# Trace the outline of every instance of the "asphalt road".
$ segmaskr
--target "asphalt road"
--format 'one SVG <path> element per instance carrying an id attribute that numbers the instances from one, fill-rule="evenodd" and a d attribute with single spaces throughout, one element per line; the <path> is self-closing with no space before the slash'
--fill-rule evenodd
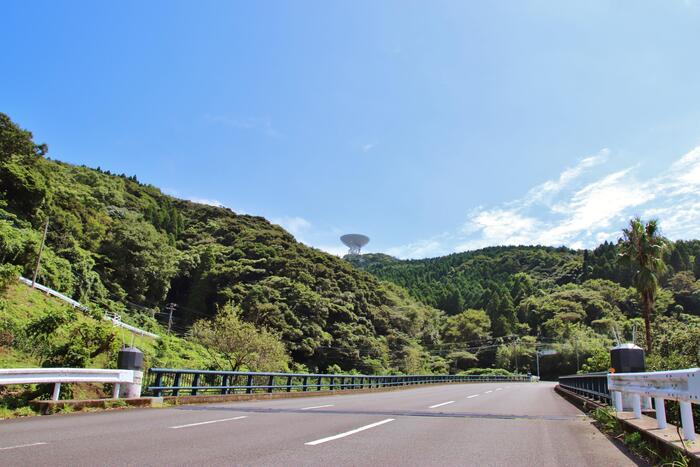
<path id="1" fill-rule="evenodd" d="M 424 387 L 387 392 L 186 406 L 158 409 L 137 409 L 9 420 L 0 422 L 0 465 L 256 465 L 437 465 L 620 466 L 636 464 L 594 427 L 582 413 L 555 393 L 551 383 L 473 383 Z"/>

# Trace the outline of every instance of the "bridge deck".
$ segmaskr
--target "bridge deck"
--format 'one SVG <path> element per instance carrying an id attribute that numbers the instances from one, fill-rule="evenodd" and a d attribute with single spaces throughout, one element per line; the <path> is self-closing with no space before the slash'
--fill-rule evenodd
<path id="1" fill-rule="evenodd" d="M 474 383 L 416 388 L 389 392 L 188 406 L 160 409 L 141 409 L 0 421 L 0 465 L 93 465 L 97 464 L 170 465 L 198 464 L 205 465 L 490 465 L 622 466 L 636 464 L 603 435 L 574 407 L 554 393 L 550 383 Z"/>

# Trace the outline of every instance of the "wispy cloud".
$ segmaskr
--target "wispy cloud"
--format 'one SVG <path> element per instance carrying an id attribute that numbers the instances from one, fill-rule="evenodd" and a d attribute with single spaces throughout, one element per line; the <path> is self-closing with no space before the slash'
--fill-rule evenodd
<path id="1" fill-rule="evenodd" d="M 231 128 L 239 130 L 247 130 L 259 132 L 273 138 L 281 137 L 281 133 L 276 129 L 274 127 L 270 118 L 266 117 L 254 117 L 234 118 L 218 115 L 205 114 L 204 119 L 209 122 L 222 125 Z"/>
<path id="2" fill-rule="evenodd" d="M 191 201 L 196 203 L 203 204 L 216 207 L 225 207 L 225 205 L 221 202 L 217 200 L 213 199 L 194 197 L 190 197 L 192 198 L 187 198 Z"/>
<path id="3" fill-rule="evenodd" d="M 228 208 L 239 214 L 247 214 L 247 212 L 241 209 L 231 207 L 223 202 L 216 199 L 206 197 L 196 196 L 192 196 L 181 193 L 179 190 L 168 188 L 162 189 L 163 193 L 167 194 L 171 196 L 197 203 L 217 207 L 221 207 Z"/>
<path id="4" fill-rule="evenodd" d="M 362 147 L 361 148 L 363 152 L 368 152 L 374 148 L 376 146 L 375 143 L 369 143 L 362 145 Z"/>
<path id="5" fill-rule="evenodd" d="M 604 148 L 596 154 L 583 158 L 573 167 L 565 169 L 556 180 L 549 180 L 535 187 L 529 191 L 524 200 L 525 203 L 546 202 L 550 200 L 552 196 L 557 194 L 577 179 L 588 169 L 607 161 L 611 152 L 608 148 Z"/>
<path id="6" fill-rule="evenodd" d="M 404 259 L 415 258 L 421 258 L 439 255 L 446 251 L 444 242 L 447 237 L 446 233 L 429 239 L 422 240 L 404 245 L 393 247 L 386 250 L 385 253 L 389 255 Z"/>
<path id="7" fill-rule="evenodd" d="M 292 234 L 296 239 L 301 241 L 301 236 L 311 228 L 312 224 L 307 220 L 302 217 L 296 216 L 284 216 L 286 217 L 274 218 L 270 221 L 273 223 L 279 225 Z"/>
<path id="8" fill-rule="evenodd" d="M 463 251 L 496 245 L 564 245 L 575 248 L 592 248 L 606 240 L 615 241 L 631 217 L 641 215 L 645 218 L 658 218 L 664 234 L 673 239 L 700 237 L 700 146 L 688 152 L 659 174 L 644 179 L 640 174 L 641 166 L 636 165 L 612 171 L 606 165 L 612 153 L 606 148 L 593 155 L 584 158 L 572 167 L 564 169 L 557 178 L 537 185 L 525 193 L 523 197 L 497 205 L 476 207 L 468 213 L 466 222 L 452 234 L 445 234 L 438 240 L 432 238 L 388 249 L 387 253 L 404 258 L 414 258 L 432 256 L 452 251 Z"/>

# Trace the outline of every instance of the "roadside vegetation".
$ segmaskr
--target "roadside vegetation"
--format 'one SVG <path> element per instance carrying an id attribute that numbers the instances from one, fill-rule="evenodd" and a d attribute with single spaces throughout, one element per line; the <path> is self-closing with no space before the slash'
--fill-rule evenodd
<path id="1" fill-rule="evenodd" d="M 496 247 L 424 260 L 403 261 L 384 255 L 338 258 L 297 242 L 289 233 L 260 217 L 237 214 L 229 209 L 199 204 L 171 197 L 131 176 L 67 164 L 47 158 L 48 146 L 34 143 L 31 134 L 0 113 L 0 339 L 0 366 L 113 366 L 117 349 L 132 339 L 101 319 L 106 312 L 120 315 L 124 321 L 163 337 L 158 340 L 136 338 L 135 344 L 145 352 L 148 365 L 218 369 L 382 373 L 433 373 L 483 371 L 535 372 L 536 351 L 545 347 L 557 353 L 539 358 L 542 376 L 607 369 L 615 335 L 645 344 L 645 329 L 651 329 L 652 347 L 647 360 L 649 369 L 700 366 L 700 240 L 667 242 L 640 220 L 625 234 L 628 241 L 646 234 L 649 246 L 659 239 L 655 263 L 646 266 L 654 278 L 642 281 L 635 252 L 621 244 L 605 243 L 590 251 L 534 246 Z M 32 276 L 47 221 L 48 229 L 37 281 L 86 304 L 90 312 L 76 310 L 17 283 L 17 275 Z"/>

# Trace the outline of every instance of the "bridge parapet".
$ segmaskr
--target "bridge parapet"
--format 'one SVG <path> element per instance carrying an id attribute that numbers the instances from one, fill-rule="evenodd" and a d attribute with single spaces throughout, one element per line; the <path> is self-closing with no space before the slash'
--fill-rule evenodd
<path id="1" fill-rule="evenodd" d="M 654 399 L 657 427 L 663 429 L 667 428 L 665 399 L 679 402 L 684 439 L 694 441 L 696 437 L 693 417 L 692 404 L 700 404 L 700 368 L 690 369 L 656 372 L 618 373 L 594 373 L 565 376 L 559 378 L 559 385 L 567 390 L 586 397 L 612 404 L 617 412 L 624 412 L 623 399 L 629 400 L 635 419 L 642 419 L 642 410 L 652 410 L 652 398 Z"/>
<path id="2" fill-rule="evenodd" d="M 532 377 L 528 375 L 503 376 L 499 375 L 373 375 L 351 374 L 315 374 L 293 373 L 219 371 L 206 370 L 150 368 L 148 377 L 147 390 L 156 396 L 172 395 L 177 396 L 189 393 L 189 395 L 246 393 L 251 394 L 257 392 L 279 392 L 364 389 L 396 387 L 412 385 L 429 384 L 500 381 L 507 382 L 525 382 L 532 381 Z"/>

